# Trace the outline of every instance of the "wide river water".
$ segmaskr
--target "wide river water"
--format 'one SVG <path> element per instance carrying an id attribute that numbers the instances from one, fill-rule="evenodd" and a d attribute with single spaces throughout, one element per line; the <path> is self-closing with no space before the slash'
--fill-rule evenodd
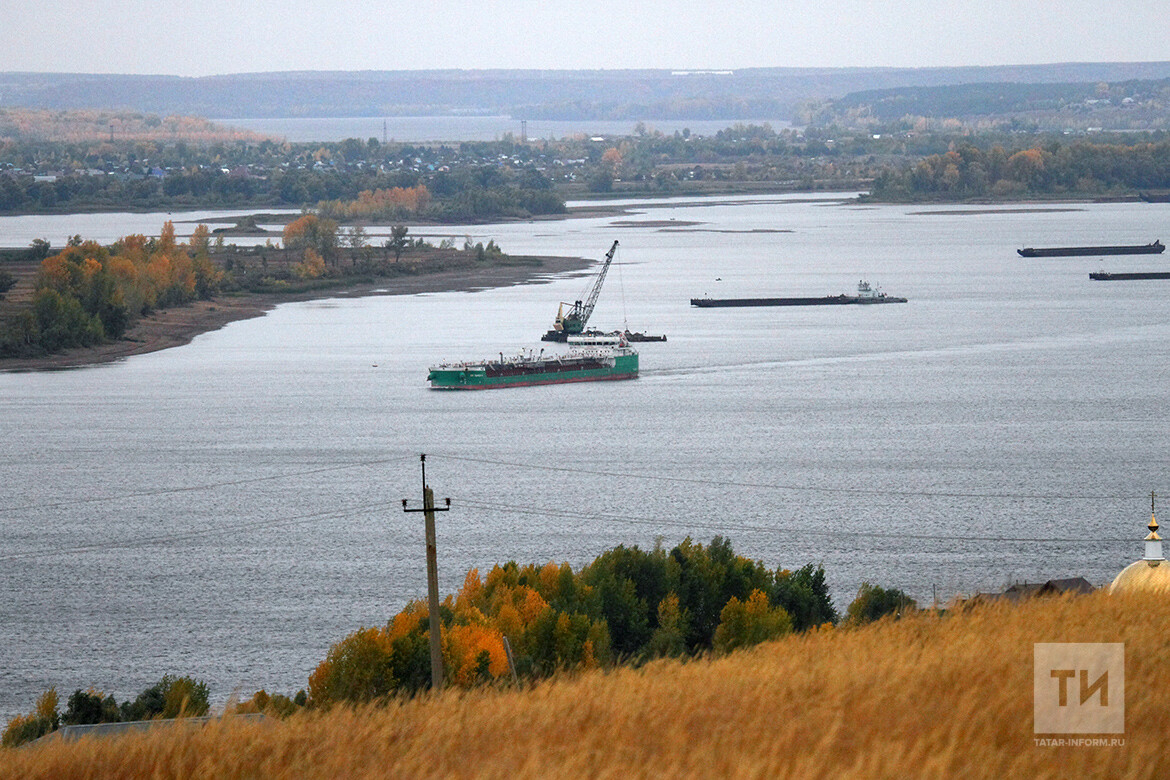
<path id="1" fill-rule="evenodd" d="M 506 561 L 587 563 L 606 548 L 728 536 L 739 553 L 777 567 L 822 563 L 841 610 L 865 581 L 902 588 L 923 603 L 1024 581 L 1081 575 L 1100 585 L 1141 554 L 1151 490 L 1167 490 L 1170 310 L 1165 283 L 1089 282 L 1088 271 L 1165 268 L 1165 256 L 1023 260 L 1018 247 L 1166 241 L 1169 206 L 1134 203 L 992 208 L 863 206 L 839 198 L 777 197 L 637 203 L 629 216 L 418 231 L 497 242 L 509 253 L 601 257 L 615 238 L 622 242 L 591 322 L 669 335 L 668 343 L 642 344 L 638 380 L 451 394 L 427 390 L 426 368 L 443 359 L 480 358 L 539 344 L 561 301 L 584 297 L 592 277 L 578 274 L 505 289 L 293 303 L 197 338 L 187 346 L 81 370 L 0 375 L 0 717 L 31 709 L 40 690 L 96 687 L 124 699 L 171 672 L 206 679 L 217 703 L 235 690 L 295 692 L 334 643 L 359 626 L 381 624 L 426 590 L 421 514 L 403 514 L 401 500 L 421 498 L 418 455 L 427 452 L 427 480 L 453 507 L 437 517 L 442 591 L 457 589 L 468 569 Z M 861 277 L 910 300 L 904 305 L 729 309 L 692 309 L 689 298 L 852 293 Z M 42 233 L 78 233 L 65 216 L 54 226 L 0 218 L 0 246 L 22 246 Z M 144 218 L 161 227 L 162 214 L 104 225 L 106 233 L 137 232 Z"/>

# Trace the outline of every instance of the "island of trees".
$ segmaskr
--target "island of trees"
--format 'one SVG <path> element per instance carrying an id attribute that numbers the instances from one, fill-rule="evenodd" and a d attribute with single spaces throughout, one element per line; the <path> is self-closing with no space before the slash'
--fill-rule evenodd
<path id="1" fill-rule="evenodd" d="M 77 347 L 89 347 L 122 338 L 137 320 L 156 311 L 222 295 L 263 294 L 285 296 L 392 277 L 445 270 L 537 261 L 507 256 L 493 241 L 473 243 L 467 238 L 459 248 L 450 238 L 437 246 L 411 237 L 405 225 L 392 227 L 389 239 L 375 244 L 360 226 L 341 228 L 335 220 L 312 213 L 299 216 L 285 226 L 279 242 L 244 249 L 228 244 L 205 225 L 197 225 L 187 243 L 177 242 L 172 222 L 164 223 L 158 237 L 130 235 L 107 247 L 75 235 L 61 251 L 55 253 L 49 243 L 38 239 L 29 249 L 7 253 L 21 261 L 9 265 L 29 269 L 29 279 L 19 297 L 13 288 L 18 278 L 7 271 L 0 271 L 0 359 L 38 357 Z M 403 207 L 391 193 L 384 202 L 376 197 L 370 202 L 394 212 Z M 255 228 L 250 217 L 235 228 Z M 425 199 L 425 190 L 413 192 L 414 199 Z M 364 200 L 351 207 L 364 208 Z"/>

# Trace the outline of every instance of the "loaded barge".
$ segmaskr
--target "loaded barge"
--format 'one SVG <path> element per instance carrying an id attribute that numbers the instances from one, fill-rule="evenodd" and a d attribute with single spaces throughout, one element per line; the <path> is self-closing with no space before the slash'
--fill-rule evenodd
<path id="1" fill-rule="evenodd" d="M 431 367 L 428 374 L 431 390 L 474 390 L 593 381 L 632 379 L 637 377 L 639 368 L 637 353 L 623 342 L 609 348 L 576 349 L 557 354 L 534 354 L 530 351 L 511 357 L 506 357 L 501 353 L 498 360 L 457 363 L 446 363 Z"/>
<path id="2" fill-rule="evenodd" d="M 1113 255 L 1148 254 L 1159 254 L 1165 251 L 1165 245 L 1158 240 L 1148 244 L 1140 245 L 1087 246 L 1039 248 L 1026 248 L 1016 250 L 1019 255 L 1026 258 L 1076 256 Z"/>
<path id="3" fill-rule="evenodd" d="M 1091 280 L 1106 281 L 1151 280 L 1164 279 L 1170 279 L 1170 272 L 1127 272 L 1117 273 L 1100 271 L 1098 272 L 1092 272 L 1088 275 Z"/>
<path id="4" fill-rule="evenodd" d="M 737 307 L 834 305 L 906 303 L 906 298 L 890 296 L 873 288 L 867 281 L 859 281 L 857 295 L 840 294 L 835 296 L 811 297 L 759 298 L 736 298 L 728 299 L 694 298 L 690 300 L 690 305 L 698 307 Z"/>

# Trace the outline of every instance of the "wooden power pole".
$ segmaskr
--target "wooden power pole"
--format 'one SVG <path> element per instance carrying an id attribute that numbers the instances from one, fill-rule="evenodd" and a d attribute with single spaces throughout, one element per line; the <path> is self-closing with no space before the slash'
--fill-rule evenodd
<path id="1" fill-rule="evenodd" d="M 403 512 L 423 512 L 425 519 L 427 573 L 432 689 L 436 692 L 443 690 L 443 667 L 442 663 L 437 565 L 437 549 L 435 519 L 434 512 L 439 511 L 448 511 L 450 507 L 450 498 L 445 499 L 445 507 L 435 508 L 433 492 L 427 485 L 425 474 L 425 454 L 421 454 L 420 459 L 422 471 L 423 499 L 423 507 L 414 509 L 407 508 L 408 500 L 402 499 Z"/>

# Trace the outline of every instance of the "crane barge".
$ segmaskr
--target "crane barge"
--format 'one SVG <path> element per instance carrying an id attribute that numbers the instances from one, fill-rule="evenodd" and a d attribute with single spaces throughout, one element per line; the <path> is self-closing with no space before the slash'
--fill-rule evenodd
<path id="1" fill-rule="evenodd" d="M 585 302 L 578 300 L 571 304 L 561 301 L 553 328 L 542 336 L 542 341 L 567 343 L 569 335 L 581 335 L 595 307 L 603 284 L 620 241 L 615 240 L 607 253 L 599 274 Z M 566 306 L 570 307 L 568 311 L 564 311 Z"/>

